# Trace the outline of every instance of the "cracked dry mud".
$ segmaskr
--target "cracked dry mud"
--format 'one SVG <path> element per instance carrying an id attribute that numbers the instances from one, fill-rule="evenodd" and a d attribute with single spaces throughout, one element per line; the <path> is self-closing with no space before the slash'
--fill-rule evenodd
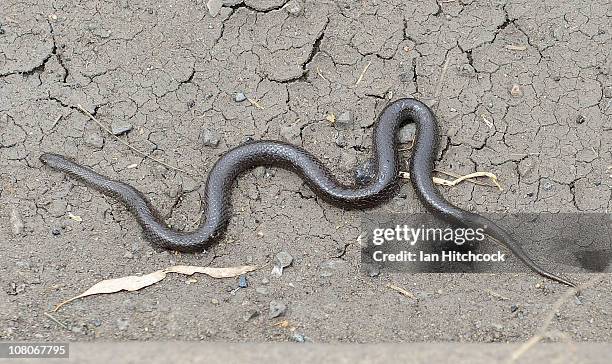
<path id="1" fill-rule="evenodd" d="M 443 341 L 520 341 L 533 335 L 553 303 L 566 288 L 533 274 L 382 274 L 373 278 L 360 271 L 358 212 L 346 212 L 321 202 L 292 174 L 278 169 L 257 169 L 238 180 L 233 196 L 234 214 L 225 239 L 206 254 L 190 255 L 156 251 L 141 237 L 139 225 L 119 203 L 41 166 L 38 157 L 42 152 L 64 153 L 108 176 L 131 183 L 143 191 L 174 227 L 191 229 L 198 222 L 202 183 L 210 166 L 223 152 L 249 138 L 283 139 L 306 147 L 347 180 L 355 163 L 368 159 L 374 119 L 390 98 L 413 96 L 434 105 L 441 125 L 442 143 L 437 168 L 462 174 L 480 170 L 495 172 L 506 189 L 502 191 L 466 184 L 442 191 L 454 204 L 480 211 L 607 212 L 611 207 L 612 142 L 611 9 L 607 0 L 594 0 L 587 6 L 575 1 L 373 1 L 299 2 L 302 12 L 290 13 L 285 0 L 228 1 L 216 17 L 209 16 L 205 1 L 89 1 L 80 3 L 6 0 L 0 8 L 0 302 L 0 340 L 183 339 L 187 340 L 288 341 L 293 334 L 267 318 L 271 300 L 287 304 L 286 318 L 302 334 L 316 342 Z M 74 302 L 53 315 L 67 326 L 68 331 L 44 316 L 54 305 L 103 279 L 153 271 L 173 264 L 229 266 L 249 263 L 265 265 L 282 249 L 296 258 L 280 279 L 270 276 L 270 265 L 249 275 L 249 287 L 235 291 L 239 281 L 200 278 L 190 285 L 180 275 L 138 292 L 100 296 Z M 611 341 L 612 278 L 606 274 L 601 283 L 585 292 L 580 302 L 569 301 L 552 325 L 576 341 Z M 193 176 L 171 170 L 129 151 L 76 109 L 79 103 L 103 123 L 128 122 L 133 128 L 123 140 L 159 159 L 199 175 Z M 376 211 L 423 211 L 407 183 L 398 197 Z M 341 130 L 329 124 L 325 116 L 350 111 L 355 123 Z M 202 129 L 219 133 L 217 148 L 202 146 Z M 418 296 L 415 302 L 384 286 L 391 281 Z M 263 108 L 234 100 L 240 91 Z M 573 279 L 584 282 L 591 276 L 574 274 Z M 339 136 L 346 140 L 343 148 L 335 143 Z M 82 223 L 69 218 L 70 214 L 81 216 Z"/>

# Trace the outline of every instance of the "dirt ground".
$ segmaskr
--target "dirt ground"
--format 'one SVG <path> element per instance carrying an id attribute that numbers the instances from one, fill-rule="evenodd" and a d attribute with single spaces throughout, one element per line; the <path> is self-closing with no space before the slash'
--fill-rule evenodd
<path id="1" fill-rule="evenodd" d="M 224 240 L 205 254 L 178 254 L 156 250 L 143 237 L 136 221 L 121 204 L 42 166 L 37 157 L 45 151 L 65 154 L 113 178 L 131 183 L 146 194 L 174 227 L 190 229 L 198 223 L 203 182 L 209 168 L 222 153 L 248 138 L 286 140 L 300 145 L 321 158 L 336 173 L 350 179 L 355 166 L 369 158 L 372 128 L 378 112 L 393 98 L 412 96 L 433 105 L 441 126 L 441 148 L 436 168 L 460 174 L 486 170 L 497 174 L 505 190 L 464 184 L 441 190 L 458 206 L 479 211 L 609 212 L 611 207 L 612 157 L 611 7 L 608 0 L 578 1 L 332 1 L 228 0 L 213 18 L 206 1 L 25 1 L 5 0 L 0 9 L 0 340 L 155 340 L 356 342 L 361 343 L 420 341 L 519 342 L 534 335 L 567 288 L 532 273 L 490 274 L 369 274 L 360 270 L 359 211 L 344 211 L 318 200 L 294 174 L 276 169 L 257 169 L 239 180 L 232 196 L 235 212 Z M 612 276 L 604 275 L 578 299 L 569 299 L 552 318 L 553 340 L 604 341 L 612 340 Z M 223 266 L 250 264 L 266 266 L 248 275 L 248 288 L 238 288 L 238 279 L 213 280 L 199 275 L 194 282 L 178 274 L 141 291 L 92 297 L 71 303 L 48 317 L 54 305 L 83 291 L 99 280 L 149 272 L 175 264 Z M 156 158 L 195 175 L 167 168 L 130 150 L 89 119 L 77 104 L 110 127 L 131 129 L 119 138 Z M 376 211 L 423 211 L 408 183 L 397 197 Z M 295 258 L 280 278 L 270 274 L 275 255 L 284 250 Z M 269 319 L 270 301 L 282 302 L 288 308 L 282 317 Z M 415 300 L 385 286 L 390 283 L 411 291 Z M 575 273 L 571 278 L 584 283 L 593 276 Z M 332 114 L 342 123 L 329 123 Z M 287 319 L 288 327 L 274 324 Z"/>

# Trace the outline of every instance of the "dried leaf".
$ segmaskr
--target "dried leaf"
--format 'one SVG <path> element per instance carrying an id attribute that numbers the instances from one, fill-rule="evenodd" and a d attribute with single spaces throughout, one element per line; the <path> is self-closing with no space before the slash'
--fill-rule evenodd
<path id="1" fill-rule="evenodd" d="M 81 294 L 58 304 L 54 309 L 55 312 L 64 305 L 77 299 L 92 295 L 116 293 L 122 291 L 136 291 L 154 284 L 164 279 L 168 273 L 176 273 L 188 275 L 192 275 L 196 273 L 202 273 L 214 278 L 226 278 L 235 277 L 246 273 L 255 270 L 257 266 L 243 266 L 219 268 L 209 267 L 189 266 L 179 265 L 160 270 L 141 276 L 130 276 L 100 281 Z"/>
<path id="2" fill-rule="evenodd" d="M 164 270 L 164 272 L 169 273 L 178 273 L 188 275 L 192 275 L 195 273 L 202 273 L 214 278 L 226 278 L 235 277 L 247 273 L 256 269 L 256 266 L 243 266 L 220 268 L 208 267 L 190 266 L 179 265 L 171 267 Z"/>
<path id="3" fill-rule="evenodd" d="M 498 182 L 497 176 L 492 173 L 488 172 L 476 172 L 461 176 L 456 175 L 448 172 L 436 171 L 456 178 L 453 180 L 448 180 L 441 178 L 437 177 L 433 177 L 433 181 L 435 184 L 452 187 L 464 181 L 467 181 L 475 184 L 484 186 L 495 187 L 502 191 L 504 190 Z M 490 179 L 494 185 L 486 184 L 474 179 L 478 177 L 486 177 Z M 400 178 L 410 179 L 410 175 L 408 172 L 400 171 L 399 174 Z"/>

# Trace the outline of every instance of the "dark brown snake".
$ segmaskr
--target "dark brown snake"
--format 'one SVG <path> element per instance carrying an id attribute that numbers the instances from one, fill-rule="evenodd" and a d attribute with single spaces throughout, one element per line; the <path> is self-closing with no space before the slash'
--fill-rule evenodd
<path id="1" fill-rule="evenodd" d="M 397 147 L 397 134 L 400 127 L 409 122 L 416 123 L 416 137 L 409 168 L 410 178 L 420 200 L 432 214 L 453 225 L 476 229 L 481 228 L 489 236 L 507 248 L 525 264 L 540 275 L 570 286 L 575 286 L 572 282 L 546 271 L 534 262 L 512 238 L 509 234 L 491 221 L 479 215 L 461 209 L 446 201 L 436 188 L 432 180 L 433 161 L 437 151 L 438 132 L 436 118 L 430 108 L 416 99 L 399 99 L 386 107 L 380 115 L 373 136 L 373 156 L 372 167 L 375 174 L 368 184 L 342 185 L 318 159 L 300 147 L 277 141 L 261 141 L 249 142 L 230 150 L 217 161 L 208 175 L 203 201 L 204 213 L 199 227 L 193 232 L 174 231 L 165 224 L 143 194 L 128 184 L 110 179 L 97 173 L 91 169 L 77 164 L 62 155 L 47 153 L 40 156 L 40 160 L 51 168 L 63 172 L 108 195 L 119 199 L 136 217 L 144 232 L 145 237 L 156 245 L 163 248 L 185 252 L 202 251 L 219 239 L 226 228 L 231 215 L 230 197 L 234 182 L 239 175 L 257 166 L 270 166 L 283 168 L 297 173 L 318 196 L 335 205 L 351 209 L 362 209 L 378 205 L 395 195 L 399 187 L 399 159 Z"/>

